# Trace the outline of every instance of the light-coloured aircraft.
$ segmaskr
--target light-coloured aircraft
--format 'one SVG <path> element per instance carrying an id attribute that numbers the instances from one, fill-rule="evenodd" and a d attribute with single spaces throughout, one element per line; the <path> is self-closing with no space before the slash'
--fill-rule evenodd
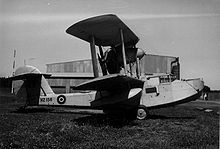
<path id="1" fill-rule="evenodd" d="M 79 22 L 69 27 L 66 31 L 67 33 L 90 43 L 90 47 L 92 59 L 94 76 L 95 78 L 81 84 L 73 87 L 74 90 L 80 90 L 76 93 L 60 94 L 55 94 L 50 87 L 45 78 L 50 77 L 50 75 L 41 73 L 37 68 L 30 66 L 19 67 L 15 72 L 15 76 L 9 79 L 18 80 L 23 80 L 18 86 L 14 85 L 16 94 L 25 97 L 27 106 L 62 106 L 85 107 L 103 110 L 105 113 L 124 114 L 137 117 L 139 119 L 145 119 L 148 115 L 148 110 L 155 108 L 165 107 L 179 104 L 195 100 L 199 97 L 205 84 L 201 79 L 179 80 L 175 79 L 171 74 L 147 75 L 141 73 L 140 69 L 140 59 L 145 55 L 144 51 L 137 48 L 136 45 L 139 39 L 116 15 L 108 14 L 87 19 Z M 103 75 L 99 77 L 98 66 L 99 61 Z M 72 78 L 92 78 L 89 76 L 72 76 Z M 97 61 L 97 46 L 99 50 L 98 59 Z M 103 47 L 108 47 L 108 50 L 103 51 Z"/>

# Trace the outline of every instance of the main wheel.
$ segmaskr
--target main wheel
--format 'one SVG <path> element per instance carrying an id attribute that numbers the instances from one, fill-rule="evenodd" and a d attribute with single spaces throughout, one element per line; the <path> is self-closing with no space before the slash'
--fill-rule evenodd
<path id="1" fill-rule="evenodd" d="M 142 120 L 147 118 L 149 114 L 149 113 L 147 109 L 148 108 L 140 107 L 139 107 L 137 111 L 137 119 Z"/>

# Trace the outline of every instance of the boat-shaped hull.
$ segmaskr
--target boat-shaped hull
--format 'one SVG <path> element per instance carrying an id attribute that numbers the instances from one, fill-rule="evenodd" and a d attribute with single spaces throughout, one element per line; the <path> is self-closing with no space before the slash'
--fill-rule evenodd
<path id="1" fill-rule="evenodd" d="M 157 86 L 151 86 L 146 83 L 148 82 L 145 82 L 144 88 L 145 88 L 142 93 L 142 97 L 140 101 L 140 105 L 142 105 L 149 109 L 154 108 L 158 108 L 172 106 L 192 101 L 197 99 L 201 96 L 202 90 L 204 86 L 203 81 L 200 79 L 193 79 L 189 80 L 185 80 L 179 81 L 181 80 L 176 80 L 172 82 L 162 83 Z"/>

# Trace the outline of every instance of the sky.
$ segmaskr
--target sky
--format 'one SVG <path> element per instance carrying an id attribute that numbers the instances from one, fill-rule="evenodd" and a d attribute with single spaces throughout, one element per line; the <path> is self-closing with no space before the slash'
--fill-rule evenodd
<path id="1" fill-rule="evenodd" d="M 13 58 L 13 51 L 16 50 L 16 68 L 25 64 L 36 66 L 41 72 L 46 72 L 46 64 L 57 62 L 63 62 L 90 58 L 90 52 L 88 43 L 72 36 L 64 32 L 68 27 L 79 21 L 91 17 L 106 14 L 116 14 L 140 39 L 137 46 L 144 50 L 149 54 L 175 56 L 180 58 L 181 72 L 181 78 L 187 79 L 190 78 L 203 78 L 205 84 L 215 90 L 220 89 L 220 0 L 132 0 L 67 0 L 0 0 L 0 77 L 4 77 L 11 76 L 12 72 Z"/>

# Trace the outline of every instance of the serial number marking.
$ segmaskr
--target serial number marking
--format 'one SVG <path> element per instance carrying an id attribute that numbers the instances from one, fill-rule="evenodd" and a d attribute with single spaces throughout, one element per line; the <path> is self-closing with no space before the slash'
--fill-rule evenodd
<path id="1" fill-rule="evenodd" d="M 52 102 L 52 98 L 40 98 L 40 102 Z"/>

